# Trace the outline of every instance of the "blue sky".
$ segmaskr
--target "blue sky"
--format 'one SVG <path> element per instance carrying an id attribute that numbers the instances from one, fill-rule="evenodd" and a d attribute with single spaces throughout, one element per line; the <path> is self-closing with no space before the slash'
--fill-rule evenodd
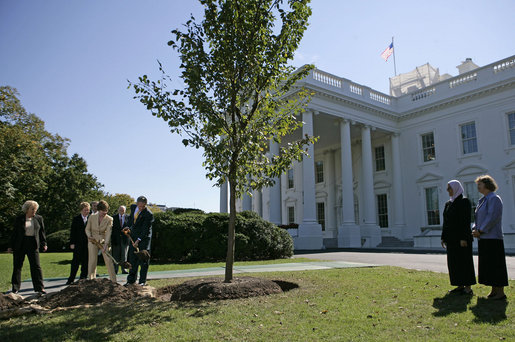
<path id="1" fill-rule="evenodd" d="M 69 153 L 77 153 L 87 160 L 89 169 L 110 193 L 127 193 L 134 197 L 145 194 L 151 202 L 182 207 L 196 207 L 208 211 L 218 211 L 219 192 L 204 176 L 202 152 L 182 146 L 181 137 L 170 134 L 165 122 L 150 115 L 141 104 L 132 99 L 133 93 L 127 89 L 127 80 L 136 81 L 139 75 L 158 75 L 157 58 L 161 61 L 170 75 L 179 82 L 178 55 L 166 44 L 172 37 L 170 31 L 181 26 L 192 14 L 200 20 L 203 10 L 196 0 L 111 1 L 25 0 L 0 0 L 0 84 L 17 88 L 26 109 L 44 120 L 49 131 L 71 139 Z M 393 76 L 393 58 L 386 63 L 379 56 L 395 36 L 397 73 L 411 71 L 416 66 L 428 63 L 446 73 L 457 75 L 456 66 L 468 56 L 480 67 L 515 54 L 515 19 L 515 0 L 434 1 L 430 2 L 365 0 L 361 1 L 313 0 L 310 25 L 298 50 L 293 65 L 313 63 L 320 69 L 388 94 L 389 78 Z"/>

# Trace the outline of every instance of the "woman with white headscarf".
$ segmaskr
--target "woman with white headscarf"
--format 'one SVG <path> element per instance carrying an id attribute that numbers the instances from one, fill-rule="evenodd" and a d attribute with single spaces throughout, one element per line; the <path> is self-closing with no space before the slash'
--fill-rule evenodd
<path id="1" fill-rule="evenodd" d="M 443 213 L 442 247 L 447 250 L 447 262 L 450 280 L 451 285 L 456 286 L 456 288 L 448 292 L 452 293 L 472 295 L 471 285 L 476 284 L 475 272 L 473 263 L 472 244 L 473 239 L 471 228 L 471 204 L 469 200 L 463 196 L 463 188 L 460 182 L 456 180 L 452 180 L 447 183 L 447 188 L 450 198 L 446 203 Z"/>

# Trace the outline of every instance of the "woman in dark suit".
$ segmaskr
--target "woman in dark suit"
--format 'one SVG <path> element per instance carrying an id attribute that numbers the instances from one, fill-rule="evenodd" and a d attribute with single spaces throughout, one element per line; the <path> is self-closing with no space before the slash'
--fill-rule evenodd
<path id="1" fill-rule="evenodd" d="M 42 294 L 46 294 L 44 288 L 42 270 L 40 266 L 39 253 L 40 248 L 44 253 L 47 249 L 43 218 L 39 215 L 35 215 L 39 207 L 37 202 L 28 200 L 24 203 L 22 207 L 24 214 L 16 217 L 8 251 L 13 253 L 12 293 L 16 293 L 20 290 L 21 282 L 21 271 L 26 254 L 30 264 L 30 270 L 34 291 Z"/>
<path id="2" fill-rule="evenodd" d="M 478 240 L 478 283 L 493 287 L 487 298 L 495 300 L 505 300 L 504 286 L 508 286 L 508 277 L 503 239 L 502 220 L 503 204 L 501 198 L 494 192 L 499 188 L 492 176 L 484 175 L 479 177 L 475 180 L 479 191 L 483 196 L 478 202 L 476 209 L 476 222 L 473 230 L 473 234 Z"/>
<path id="3" fill-rule="evenodd" d="M 451 199 L 445 205 L 443 215 L 442 246 L 447 250 L 447 263 L 451 285 L 458 287 L 448 292 L 472 295 L 471 285 L 476 284 L 472 250 L 471 213 L 471 204 L 469 200 L 463 196 L 463 188 L 460 182 L 455 179 L 447 183 L 447 190 Z"/>

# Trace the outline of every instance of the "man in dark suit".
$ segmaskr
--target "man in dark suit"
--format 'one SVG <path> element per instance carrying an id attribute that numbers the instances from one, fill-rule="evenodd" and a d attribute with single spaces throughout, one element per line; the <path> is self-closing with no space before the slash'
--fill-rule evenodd
<path id="1" fill-rule="evenodd" d="M 113 215 L 113 223 L 111 240 L 112 250 L 112 256 L 120 263 L 115 265 L 115 273 L 118 273 L 119 264 L 123 263 L 127 261 L 127 255 L 129 247 L 129 237 L 122 232 L 123 228 L 129 227 L 129 217 L 125 214 L 126 210 L 126 206 L 120 206 L 118 209 L 118 215 Z M 127 270 L 122 267 L 122 274 L 128 274 Z"/>
<path id="2" fill-rule="evenodd" d="M 150 254 L 150 248 L 152 232 L 152 223 L 154 219 L 152 212 L 147 207 L 147 199 L 143 196 L 138 197 L 136 205 L 131 205 L 131 214 L 129 218 L 129 224 L 130 228 L 125 228 L 125 230 L 130 232 L 133 242 L 129 248 L 129 262 L 131 263 L 132 267 L 127 278 L 127 285 L 134 284 L 137 278 L 138 267 L 141 267 L 139 280 L 139 284 L 143 286 L 146 285 L 146 281 L 149 264 L 149 260 L 143 260 L 134 253 L 138 247 L 141 252 L 145 250 Z"/>
<path id="3" fill-rule="evenodd" d="M 24 214 L 16 217 L 14 224 L 14 229 L 10 241 L 10 246 L 7 251 L 13 253 L 12 293 L 16 293 L 20 290 L 21 282 L 21 271 L 26 254 L 29 261 L 31 275 L 34 291 L 42 294 L 46 294 L 44 288 L 42 270 L 40 265 L 39 254 L 40 249 L 45 252 L 47 248 L 43 218 L 39 215 L 35 215 L 39 207 L 37 202 L 29 200 L 24 203 L 22 207 Z"/>
<path id="4" fill-rule="evenodd" d="M 87 236 L 85 233 L 85 229 L 89 215 L 90 209 L 90 205 L 87 201 L 80 204 L 80 214 L 74 217 L 72 220 L 70 236 L 70 247 L 73 252 L 70 274 L 66 284 L 69 285 L 73 283 L 75 279 L 79 266 L 81 267 L 80 279 L 86 279 L 88 271 L 88 241 Z"/>

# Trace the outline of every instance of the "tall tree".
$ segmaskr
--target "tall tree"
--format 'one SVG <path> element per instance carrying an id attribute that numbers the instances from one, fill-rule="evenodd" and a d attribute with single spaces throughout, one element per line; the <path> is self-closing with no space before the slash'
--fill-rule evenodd
<path id="1" fill-rule="evenodd" d="M 0 244 L 0 248 L 6 247 L 7 237 L 12 229 L 11 222 L 14 216 L 20 212 L 22 203 L 29 198 L 40 202 L 40 211 L 45 217 L 45 222 L 49 232 L 61 229 L 68 228 L 72 216 L 77 212 L 79 203 L 83 198 L 87 198 L 100 191 L 101 185 L 94 176 L 88 173 L 86 162 L 76 154 L 71 157 L 67 156 L 68 139 L 52 134 L 45 129 L 44 122 L 34 114 L 27 113 L 20 101 L 18 92 L 14 88 L 6 86 L 0 86 Z"/>
<path id="2" fill-rule="evenodd" d="M 236 216 L 236 200 L 244 193 L 273 184 L 273 179 L 289 168 L 293 160 L 302 160 L 305 144 L 314 143 L 315 138 L 307 136 L 282 147 L 279 155 L 270 158 L 265 154 L 270 140 L 280 143 L 283 137 L 292 133 L 303 124 L 295 117 L 300 114 L 309 99 L 308 93 L 294 86 L 296 82 L 306 76 L 311 67 L 307 66 L 295 72 L 288 62 L 292 59 L 306 28 L 311 11 L 307 0 L 199 0 L 205 8 L 203 21 L 198 24 L 193 16 L 185 25 L 185 31 L 174 30 L 175 40 L 168 42 L 180 55 L 184 88 L 168 90 L 167 82 L 171 79 L 159 64 L 163 79 L 153 82 L 145 75 L 139 78 L 138 84 L 133 84 L 137 98 L 156 116 L 166 121 L 173 133 L 184 134 L 184 145 L 203 149 L 205 160 L 203 164 L 207 171 L 207 177 L 221 185 L 228 182 L 230 190 L 230 209 L 225 282 L 231 282 L 233 275 L 235 222 Z"/>

